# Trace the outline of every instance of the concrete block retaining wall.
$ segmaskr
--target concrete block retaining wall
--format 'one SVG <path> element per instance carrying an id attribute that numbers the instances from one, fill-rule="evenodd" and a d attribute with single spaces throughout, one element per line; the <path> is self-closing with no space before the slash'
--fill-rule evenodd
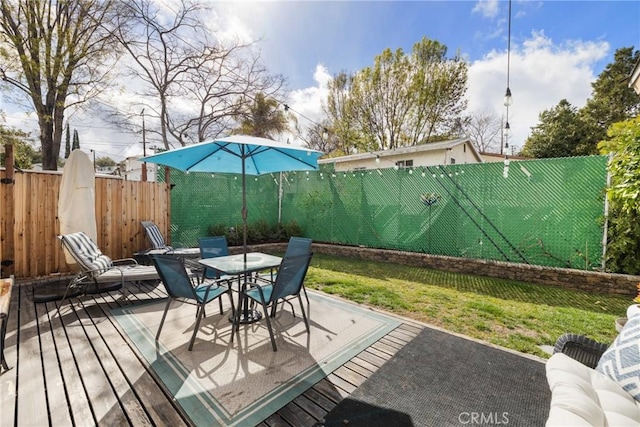
<path id="1" fill-rule="evenodd" d="M 444 271 L 478 275 L 560 287 L 589 292 L 634 296 L 638 293 L 636 286 L 640 281 L 640 276 L 618 274 L 562 268 L 545 267 L 532 265 L 486 260 L 470 259 L 391 250 L 313 243 L 312 250 L 316 253 L 394 263 L 427 268 Z M 286 248 L 286 244 L 270 244 L 254 246 L 253 250 L 283 252 Z"/>
<path id="2" fill-rule="evenodd" d="M 344 257 L 401 264 L 444 271 L 508 279 L 532 283 L 555 286 L 564 288 L 596 293 L 616 294 L 633 297 L 637 294 L 636 286 L 640 281 L 640 276 L 618 274 L 562 268 L 556 268 L 505 262 L 451 257 L 400 251 L 349 246 L 313 243 L 312 248 L 313 252 Z M 248 251 L 275 252 L 285 252 L 287 243 L 275 243 L 249 246 Z M 242 253 L 242 247 L 230 247 L 230 253 Z M 27 283 L 42 282 L 42 277 L 34 280 L 20 280 Z M 59 280 L 64 277 L 50 277 L 47 281 Z"/>

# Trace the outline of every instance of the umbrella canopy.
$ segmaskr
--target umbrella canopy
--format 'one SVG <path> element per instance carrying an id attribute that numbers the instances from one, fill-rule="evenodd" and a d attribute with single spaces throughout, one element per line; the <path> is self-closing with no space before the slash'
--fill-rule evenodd
<path id="1" fill-rule="evenodd" d="M 178 169 L 185 172 L 201 172 L 236 173 L 250 175 L 258 175 L 275 172 L 306 170 L 317 170 L 317 159 L 324 153 L 311 149 L 285 144 L 268 139 L 241 135 L 233 135 L 228 137 L 200 143 L 168 151 L 140 159 L 144 162 L 154 163 Z"/>
<path id="2" fill-rule="evenodd" d="M 88 155 L 81 150 L 77 149 L 72 151 L 64 166 L 60 186 L 58 204 L 58 215 L 60 226 L 60 234 L 65 235 L 80 231 L 85 232 L 93 241 L 97 243 L 97 231 L 95 205 L 95 174 L 94 167 Z M 65 259 L 68 264 L 75 264 L 75 259 L 65 250 Z"/>
<path id="3" fill-rule="evenodd" d="M 200 143 L 142 158 L 141 161 L 167 166 L 186 172 L 227 173 L 233 173 L 242 174 L 242 207 L 243 229 L 243 247 L 246 255 L 247 216 L 246 203 L 246 189 L 245 176 L 288 171 L 318 170 L 317 160 L 324 153 L 307 148 L 285 144 L 268 139 L 242 135 L 233 135 L 227 137 Z"/>

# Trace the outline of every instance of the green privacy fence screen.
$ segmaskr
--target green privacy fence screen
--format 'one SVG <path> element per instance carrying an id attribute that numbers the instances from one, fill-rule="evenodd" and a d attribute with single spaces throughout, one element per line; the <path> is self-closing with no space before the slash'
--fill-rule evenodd
<path id="1" fill-rule="evenodd" d="M 271 224 L 296 220 L 306 236 L 320 242 L 402 250 L 432 254 L 592 270 L 601 268 L 604 206 L 604 191 L 606 184 L 606 156 L 519 161 L 510 161 L 506 178 L 504 162 L 492 163 L 342 172 L 323 167 L 319 172 L 293 172 L 247 178 L 248 223 L 264 220 Z M 183 244 L 196 245 L 198 237 L 208 235 L 210 226 L 221 224 L 234 227 L 241 223 L 241 180 L 239 175 L 217 174 L 183 174 L 172 170 L 172 240 Z"/>

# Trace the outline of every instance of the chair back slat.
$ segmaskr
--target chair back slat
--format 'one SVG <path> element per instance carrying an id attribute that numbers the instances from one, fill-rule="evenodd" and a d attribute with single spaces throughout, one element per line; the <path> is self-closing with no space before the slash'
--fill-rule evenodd
<path id="1" fill-rule="evenodd" d="M 270 301 L 273 301 L 293 295 L 298 295 L 301 289 L 313 254 L 306 254 L 297 256 L 285 256 L 282 261 L 278 269 L 278 273 L 273 288 Z"/>
<path id="2" fill-rule="evenodd" d="M 152 249 L 163 249 L 167 248 L 167 246 L 163 236 L 159 228 L 156 224 L 151 221 L 140 221 L 145 231 L 147 239 Z"/>
<path id="3" fill-rule="evenodd" d="M 151 258 L 162 281 L 169 295 L 173 298 L 184 298 L 197 299 L 190 279 L 185 269 L 183 262 L 178 258 L 172 255 L 165 255 L 153 254 Z"/>
<path id="4" fill-rule="evenodd" d="M 312 239 L 299 237 L 290 237 L 290 239 L 286 249 L 285 256 L 294 256 L 307 255 L 311 253 L 311 249 Z"/>
<path id="5" fill-rule="evenodd" d="M 82 270 L 92 272 L 93 275 L 98 275 L 112 267 L 113 265 L 111 258 L 103 254 L 97 246 L 86 233 L 80 231 L 60 236 L 63 246 L 73 257 Z"/>

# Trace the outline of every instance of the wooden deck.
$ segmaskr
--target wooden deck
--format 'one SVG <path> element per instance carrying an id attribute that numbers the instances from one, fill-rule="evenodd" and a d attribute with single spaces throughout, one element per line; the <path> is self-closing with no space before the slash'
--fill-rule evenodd
<path id="1" fill-rule="evenodd" d="M 14 289 L 6 339 L 5 357 L 11 369 L 0 374 L 0 426 L 83 426 L 96 425 L 171 426 L 190 425 L 184 416 L 133 346 L 127 339 L 109 313 L 113 307 L 165 296 L 163 287 L 150 286 L 139 289 L 131 287 L 126 299 L 120 291 L 86 296 L 61 304 L 59 317 L 57 302 L 33 303 L 33 285 L 22 284 Z M 420 332 L 421 325 L 407 321 L 266 419 L 260 426 L 311 426 L 321 419 L 340 401 L 351 394 L 359 385 L 415 336 Z"/>

